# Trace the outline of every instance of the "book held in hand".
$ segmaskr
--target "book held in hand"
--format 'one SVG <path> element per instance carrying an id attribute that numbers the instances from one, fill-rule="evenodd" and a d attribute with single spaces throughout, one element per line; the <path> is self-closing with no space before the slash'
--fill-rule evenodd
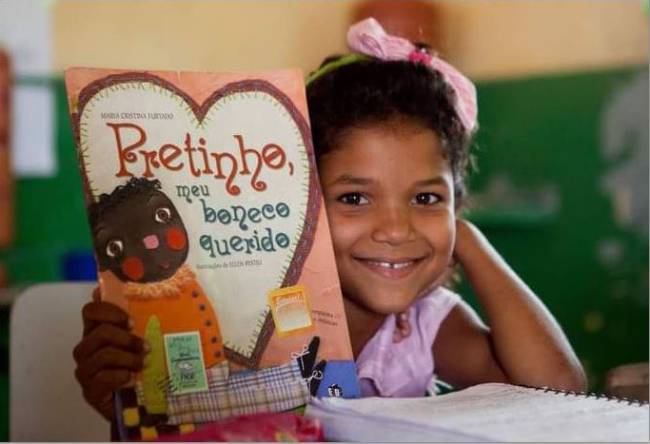
<path id="1" fill-rule="evenodd" d="M 134 320 L 133 332 L 146 340 L 150 347 L 143 370 L 128 387 L 115 394 L 117 421 L 122 439 L 154 439 L 166 433 L 191 432 L 204 423 L 238 415 L 291 410 L 307 403 L 312 393 L 324 391 L 342 397 L 358 396 L 356 375 L 326 216 L 314 162 L 301 71 L 289 70 L 248 74 L 132 71 L 73 68 L 66 70 L 65 79 L 97 263 L 102 299 L 122 307 Z M 324 379 L 332 387 L 318 387 Z"/>

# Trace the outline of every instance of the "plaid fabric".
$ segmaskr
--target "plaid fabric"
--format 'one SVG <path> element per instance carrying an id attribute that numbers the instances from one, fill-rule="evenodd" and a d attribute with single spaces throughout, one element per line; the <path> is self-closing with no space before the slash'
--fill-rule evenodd
<path id="1" fill-rule="evenodd" d="M 148 413 L 140 401 L 140 396 L 137 392 L 142 390 L 136 386 L 136 387 L 123 388 L 118 391 L 115 398 L 118 411 L 117 422 L 119 439 L 122 441 L 148 441 L 155 440 L 162 436 L 169 434 L 184 434 L 193 432 L 195 428 L 194 424 L 188 424 L 172 425 L 167 423 L 168 419 L 166 415 L 153 415 Z"/>
<path id="2" fill-rule="evenodd" d="M 209 391 L 191 394 L 175 395 L 170 388 L 168 399 L 168 424 L 199 423 L 223 419 L 237 415 L 265 412 L 276 412 L 289 410 L 305 404 L 310 400 L 310 393 L 306 380 L 302 377 L 300 367 L 294 359 L 286 365 L 249 372 L 240 372 L 228 377 L 227 372 L 217 366 L 208 370 Z"/>

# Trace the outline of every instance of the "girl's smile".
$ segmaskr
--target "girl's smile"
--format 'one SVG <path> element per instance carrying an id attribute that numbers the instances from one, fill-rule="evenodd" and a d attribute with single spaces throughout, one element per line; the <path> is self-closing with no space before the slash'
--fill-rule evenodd
<path id="1" fill-rule="evenodd" d="M 340 279 L 344 297 L 367 313 L 384 315 L 405 310 L 417 296 L 429 289 L 445 272 L 453 251 L 455 228 L 453 181 L 452 172 L 435 133 L 411 122 L 395 121 L 387 125 L 366 126 L 347 131 L 334 149 L 320 159 L 320 171 Z"/>
<path id="2" fill-rule="evenodd" d="M 398 279 L 406 277 L 411 274 L 415 268 L 424 258 L 394 259 L 372 258 L 357 257 L 359 258 L 354 258 L 360 262 L 360 263 L 379 275 L 391 279 Z"/>

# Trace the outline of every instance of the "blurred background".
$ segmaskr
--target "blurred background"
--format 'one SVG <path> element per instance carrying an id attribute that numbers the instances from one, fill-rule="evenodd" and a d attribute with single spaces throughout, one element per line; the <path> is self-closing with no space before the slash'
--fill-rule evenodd
<path id="1" fill-rule="evenodd" d="M 475 150 L 478 168 L 469 181 L 473 198 L 467 215 L 482 229 L 514 269 L 537 292 L 562 325 L 588 373 L 591 391 L 613 391 L 611 370 L 627 364 L 646 363 L 633 372 L 633 383 L 647 389 L 648 333 L 648 1 L 382 1 L 320 0 L 162 1 L 0 0 L 0 329 L 0 440 L 7 440 L 8 358 L 8 324 L 12 302 L 23 288 L 39 282 L 95 279 L 94 265 L 62 75 L 69 66 L 145 69 L 236 71 L 297 67 L 308 73 L 328 54 L 346 52 L 345 35 L 349 24 L 372 14 L 391 32 L 427 44 L 476 82 L 479 96 L 479 130 Z M 474 306 L 476 301 L 465 283 L 460 290 Z"/>

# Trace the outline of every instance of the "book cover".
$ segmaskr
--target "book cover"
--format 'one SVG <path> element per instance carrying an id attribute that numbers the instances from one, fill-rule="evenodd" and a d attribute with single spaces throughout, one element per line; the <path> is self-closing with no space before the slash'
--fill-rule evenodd
<path id="1" fill-rule="evenodd" d="M 193 430 L 198 424 L 240 414 L 289 410 L 306 403 L 312 393 L 324 391 L 319 381 L 328 380 L 327 395 L 357 397 L 358 386 L 326 215 L 314 162 L 302 74 L 298 69 L 253 73 L 221 73 L 136 71 L 72 68 L 64 73 L 70 111 L 78 152 L 103 299 L 123 307 L 135 319 L 134 333 L 148 340 L 151 350 L 133 385 L 116 395 L 119 427 L 125 439 L 154 439 L 162 433 Z"/>

